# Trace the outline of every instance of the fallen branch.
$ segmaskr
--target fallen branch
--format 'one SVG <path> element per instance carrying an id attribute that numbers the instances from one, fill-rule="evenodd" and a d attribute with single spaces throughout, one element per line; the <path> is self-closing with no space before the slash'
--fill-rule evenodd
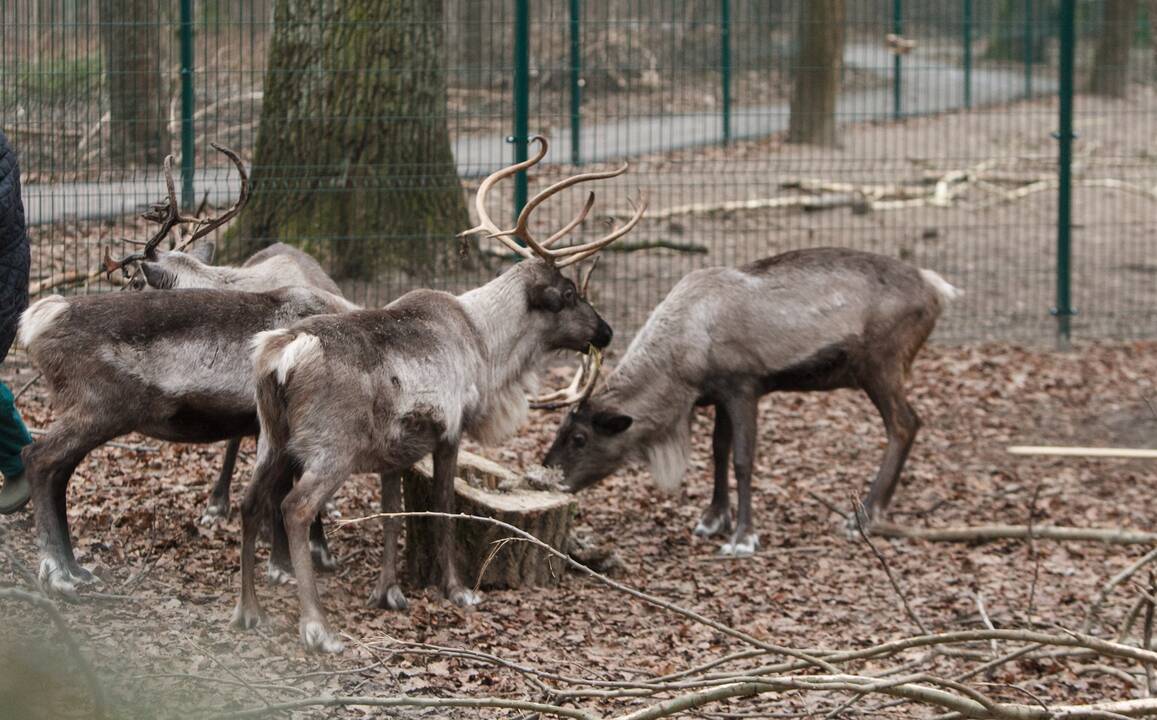
<path id="1" fill-rule="evenodd" d="M 889 538 L 915 539 L 936 542 L 974 542 L 1013 539 L 1024 540 L 1029 538 L 1081 542 L 1100 542 L 1110 544 L 1157 544 L 1157 533 L 1115 528 L 1083 528 L 1062 526 L 994 525 L 966 526 L 939 528 L 920 528 L 899 526 L 891 523 L 875 523 L 870 529 L 874 535 Z"/>
<path id="2" fill-rule="evenodd" d="M 1081 627 L 1081 632 L 1088 632 L 1101 608 L 1108 597 L 1118 586 L 1127 581 L 1137 572 L 1157 559 L 1157 549 L 1156 547 L 1118 573 L 1109 578 L 1102 586 L 1094 600 L 1089 607 Z"/>
<path id="3" fill-rule="evenodd" d="M 238 718 L 252 718 L 284 711 L 310 707 L 335 707 L 355 705 L 373 707 L 405 707 L 438 708 L 456 707 L 469 708 L 494 708 L 526 711 L 587 720 L 597 720 L 597 716 L 584 711 L 543 703 L 497 698 L 437 697 L 418 697 L 398 696 L 381 698 L 369 696 L 332 696 L 328 695 L 274 704 L 264 707 L 220 714 L 212 717 L 221 719 Z"/>
<path id="4" fill-rule="evenodd" d="M 46 290 L 75 285 L 98 279 L 103 273 L 103 269 L 87 273 L 75 270 L 58 273 L 54 273 L 46 279 L 34 282 L 29 285 L 28 293 L 30 297 L 38 295 Z"/>
<path id="5" fill-rule="evenodd" d="M 1157 459 L 1157 449 L 1139 448 L 1110 448 L 1067 446 L 1008 446 L 1007 452 L 1015 455 L 1038 456 L 1036 455 L 1073 457 L 1104 458 L 1153 459 Z"/>

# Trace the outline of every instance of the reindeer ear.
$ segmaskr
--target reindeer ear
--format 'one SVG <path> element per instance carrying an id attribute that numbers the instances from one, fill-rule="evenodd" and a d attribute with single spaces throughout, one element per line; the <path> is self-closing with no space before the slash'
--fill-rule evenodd
<path id="1" fill-rule="evenodd" d="M 211 241 L 206 241 L 190 251 L 189 255 L 205 264 L 212 264 L 215 254 L 215 243 Z"/>
<path id="2" fill-rule="evenodd" d="M 627 430 L 633 423 L 633 418 L 629 416 L 610 412 L 601 411 L 595 413 L 592 419 L 592 425 L 595 431 L 600 434 L 610 436 L 619 434 Z"/>
<path id="3" fill-rule="evenodd" d="M 176 275 L 162 267 L 159 264 L 146 261 L 141 261 L 140 266 L 143 274 L 148 285 L 157 289 L 170 289 L 176 285 Z"/>

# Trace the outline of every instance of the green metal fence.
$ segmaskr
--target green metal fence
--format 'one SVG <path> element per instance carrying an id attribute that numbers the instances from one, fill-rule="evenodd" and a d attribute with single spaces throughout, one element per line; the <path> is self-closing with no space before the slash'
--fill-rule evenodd
<path id="1" fill-rule="evenodd" d="M 596 216 L 579 235 L 602 233 L 607 216 L 624 216 L 629 195 L 646 192 L 651 212 L 624 244 L 635 251 L 608 253 L 596 277 L 599 304 L 623 336 L 630 336 L 673 283 L 694 267 L 745 262 L 794 247 L 833 244 L 879 251 L 937 270 L 967 292 L 940 322 L 939 339 L 1048 341 L 1069 322 L 1075 337 L 1147 337 L 1155 334 L 1157 255 L 1151 242 L 1157 198 L 1157 102 L 1150 4 L 1136 0 L 818 0 L 807 9 L 802 0 L 444 0 L 440 9 L 420 0 L 303 0 L 282 6 L 280 0 L 0 0 L 0 125 L 20 151 L 33 244 L 33 282 L 67 292 L 106 290 L 116 284 L 92 274 L 106 250 L 126 252 L 150 231 L 134 214 L 164 193 L 159 160 L 169 151 L 177 156 L 183 205 L 223 207 L 236 194 L 236 179 L 209 142 L 233 146 L 252 166 L 256 189 L 289 219 L 246 226 L 218 239 L 228 259 L 270 238 L 289 239 L 319 253 L 356 301 L 379 305 L 417 285 L 462 290 L 493 276 L 509 259 L 486 246 L 462 260 L 454 236 L 467 218 L 424 228 L 377 223 L 378 215 L 424 214 L 418 190 L 436 187 L 469 198 L 480 177 L 526 153 L 527 137 L 542 133 L 553 141 L 549 164 L 495 192 L 494 205 L 511 214 L 528 195 L 563 174 L 630 160 L 630 173 L 600 188 Z M 818 69 L 803 61 L 818 6 L 842 6 L 834 110 L 836 146 L 788 143 L 795 80 Z M 434 109 L 415 113 L 388 92 L 341 112 L 350 88 L 397 87 Z M 416 158 L 436 155 L 429 128 L 445 128 L 453 158 L 451 176 Z M 541 209 L 541 227 L 562 225 L 582 200 L 577 191 Z M 321 213 L 294 219 L 303 196 L 341 199 L 334 225 Z M 260 136 L 275 125 L 296 138 L 263 166 Z M 380 142 L 402 126 L 421 128 L 408 155 Z M 278 108 L 287 86 L 310 96 L 289 109 Z M 411 53 L 433 41 L 438 51 L 419 63 Z M 1061 200 L 1060 184 L 1071 177 L 1071 205 Z M 1073 128 L 1061 127 L 1061 109 L 1072 109 Z M 1071 265 L 1063 256 L 1071 216 Z M 1071 84 L 1060 75 L 1067 56 L 1072 64 Z M 824 121 L 819 115 L 796 120 L 805 128 Z M 1069 166 L 1060 160 L 1074 129 Z"/>

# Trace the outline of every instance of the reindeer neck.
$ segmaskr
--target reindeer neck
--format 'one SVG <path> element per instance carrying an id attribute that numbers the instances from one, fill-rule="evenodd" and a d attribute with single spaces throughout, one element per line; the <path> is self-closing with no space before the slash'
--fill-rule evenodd
<path id="1" fill-rule="evenodd" d="M 634 420 L 631 430 L 640 444 L 648 445 L 668 437 L 687 421 L 693 411 L 699 390 L 676 378 L 668 367 L 663 367 L 657 358 L 646 352 L 634 352 L 632 346 L 614 371 L 608 376 L 605 387 L 597 395 L 598 405 L 631 416 Z"/>
<path id="2" fill-rule="evenodd" d="M 541 349 L 541 341 L 531 327 L 526 298 L 526 272 L 520 264 L 486 284 L 459 296 L 460 303 L 478 332 L 478 337 L 484 359 L 487 390 L 491 393 L 502 393 L 514 385 L 521 384 L 532 369 L 534 357 Z"/>

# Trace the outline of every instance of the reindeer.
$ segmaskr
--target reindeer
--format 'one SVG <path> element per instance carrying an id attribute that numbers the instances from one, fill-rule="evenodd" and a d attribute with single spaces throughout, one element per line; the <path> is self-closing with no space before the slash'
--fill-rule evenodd
<path id="1" fill-rule="evenodd" d="M 758 400 L 764 394 L 780 391 L 824 391 L 844 388 L 863 389 L 882 416 L 888 440 L 884 458 L 864 504 L 870 518 L 879 518 L 887 509 L 921 422 L 906 398 L 904 386 L 913 359 L 931 333 L 945 303 L 960 293 L 939 275 L 881 255 L 838 248 L 814 248 L 783 253 L 739 268 L 709 268 L 687 274 L 654 310 L 603 387 L 578 403 L 565 417 L 543 464 L 562 470 L 564 487 L 574 493 L 595 483 L 630 461 L 647 461 L 656 484 L 670 491 L 678 487 L 688 464 L 690 421 L 695 406 L 715 405 L 713 497 L 693 532 L 703 537 L 731 533 L 721 552 L 733 555 L 752 555 L 760 543 L 751 516 L 751 480 L 755 451 Z M 728 484 L 728 460 L 732 455 L 738 490 L 738 519 L 732 531 Z"/>
<path id="2" fill-rule="evenodd" d="M 181 246 L 189 250 L 160 250 L 160 244 L 166 235 L 159 232 L 146 242 L 142 251 L 118 261 L 111 260 L 106 250 L 104 263 L 107 273 L 121 270 L 128 279 L 128 287 L 133 290 L 159 290 L 200 288 L 262 292 L 290 286 L 313 287 L 341 297 L 342 291 L 311 255 L 283 243 L 275 243 L 255 253 L 240 267 L 214 266 L 215 243 L 208 241 L 192 244 L 208 234 L 199 228 Z M 240 437 L 227 441 L 223 464 L 200 521 L 205 526 L 229 515 L 231 482 L 241 442 Z M 155 205 L 143 216 L 164 226 L 174 215 L 177 203 L 172 171 L 173 157 L 169 155 L 164 160 L 163 167 L 167 190 L 167 201 Z M 224 154 L 233 162 L 240 179 L 240 190 L 232 216 L 244 209 L 249 197 L 249 181 L 245 167 L 238 155 L 228 148 L 212 143 L 213 147 Z M 176 227 L 186 224 L 208 224 L 201 219 L 176 215 Z"/>
<path id="3" fill-rule="evenodd" d="M 152 293 L 114 293 L 66 298 L 53 295 L 36 302 L 22 315 L 19 336 L 48 385 L 57 416 L 44 437 L 24 450 L 26 473 L 31 486 L 40 552 L 39 578 L 47 590 L 71 598 L 76 596 L 76 582 L 92 582 L 93 575 L 78 564 L 72 551 L 65 506 L 68 483 L 75 468 L 92 449 L 116 437 L 134 431 L 167 441 L 205 443 L 253 435 L 258 429 L 248 345 L 254 333 L 286 326 L 311 315 L 351 311 L 358 308 L 339 296 L 311 287 L 290 287 L 262 293 L 202 289 Z M 275 582 L 287 579 L 288 550 L 275 522 L 270 573 Z M 241 200 L 220 217 L 199 223 L 190 243 L 228 221 L 238 211 Z M 172 195 L 158 236 L 163 238 L 179 220 Z M 315 550 L 319 564 L 331 564 L 319 526 L 314 527 Z M 131 256 L 116 267 L 126 267 L 135 259 Z"/>
<path id="4" fill-rule="evenodd" d="M 486 193 L 496 182 L 536 164 L 547 152 L 547 140 L 535 137 L 536 154 L 528 160 L 497 171 L 483 181 L 474 200 L 480 224 L 465 233 L 486 231 L 526 259 L 485 285 L 459 296 L 428 290 L 413 290 L 384 308 L 305 320 L 287 329 L 261 333 L 254 338 L 254 368 L 261 431 L 254 475 L 242 504 L 242 591 L 231 622 L 238 628 L 252 628 L 262 616 L 253 585 L 257 521 L 267 514 L 266 503 L 281 503 L 301 605 L 300 638 L 309 651 L 338 652 L 343 646 L 327 625 L 309 558 L 307 536 L 309 520 L 352 472 L 380 472 L 383 512 L 396 512 L 400 505 L 400 472 L 432 451 L 437 509 L 451 513 L 458 447 L 463 433 L 490 445 L 510 435 L 526 418 L 528 403 L 524 393 L 533 382 L 535 359 L 546 350 L 605 348 L 613 332 L 560 269 L 586 259 L 631 230 L 641 219 L 646 203 L 621 227 L 592 242 L 553 250 L 551 246 L 581 223 L 594 203 L 593 192 L 576 218 L 541 243 L 527 229 L 529 216 L 544 200 L 577 183 L 617 176 L 627 170 L 576 175 L 549 186 L 527 203 L 512 230 L 500 231 L 485 209 Z M 440 519 L 439 582 L 448 598 L 460 607 L 474 605 L 481 599 L 460 581 L 451 523 Z M 383 566 L 370 603 L 398 610 L 406 606 L 396 579 L 397 518 L 385 518 Z M 293 465 L 302 468 L 301 479 L 291 489 L 285 477 Z"/>

